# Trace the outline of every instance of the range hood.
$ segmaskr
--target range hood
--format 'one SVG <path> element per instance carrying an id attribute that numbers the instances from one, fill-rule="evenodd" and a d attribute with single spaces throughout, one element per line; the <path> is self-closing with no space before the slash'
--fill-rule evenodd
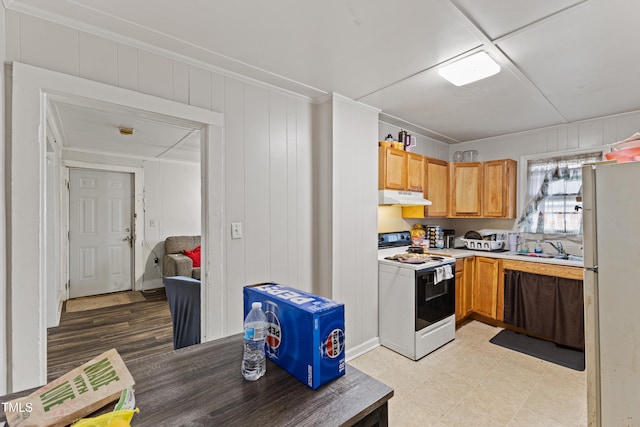
<path id="1" fill-rule="evenodd" d="M 389 205 L 412 206 L 423 206 L 432 205 L 431 201 L 424 198 L 422 192 L 389 190 L 379 190 L 379 198 L 378 205 Z"/>

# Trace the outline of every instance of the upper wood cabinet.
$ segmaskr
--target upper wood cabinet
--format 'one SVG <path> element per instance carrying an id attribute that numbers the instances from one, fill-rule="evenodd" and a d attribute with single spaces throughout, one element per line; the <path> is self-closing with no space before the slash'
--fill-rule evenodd
<path id="1" fill-rule="evenodd" d="M 482 202 L 482 217 L 516 218 L 516 176 L 517 162 L 510 159 L 483 162 L 483 172 L 484 188 Z"/>
<path id="2" fill-rule="evenodd" d="M 401 215 L 405 218 L 446 217 L 447 217 L 449 212 L 448 206 L 449 192 L 449 179 L 448 162 L 430 157 L 423 157 L 426 171 L 425 175 L 424 192 L 424 197 L 432 202 L 432 205 L 426 206 L 419 206 L 403 207 Z"/>
<path id="3" fill-rule="evenodd" d="M 426 158 L 426 186 L 425 197 L 432 202 L 432 205 L 426 207 L 426 215 L 430 217 L 446 217 L 449 213 L 448 205 L 449 193 L 449 167 L 446 161 L 430 158 Z"/>
<path id="4" fill-rule="evenodd" d="M 482 212 L 483 172 L 483 164 L 480 162 L 456 162 L 449 164 L 451 192 L 450 191 L 451 203 L 451 216 L 456 217 L 480 217 Z"/>
<path id="5" fill-rule="evenodd" d="M 379 180 L 378 189 L 405 190 L 407 186 L 407 157 L 405 151 L 397 150 L 391 148 L 379 147 L 379 155 L 378 153 L 379 167 L 378 172 Z"/>
<path id="6" fill-rule="evenodd" d="M 424 192 L 425 168 L 425 158 L 421 155 L 409 152 L 405 152 L 407 159 L 407 190 L 411 191 Z"/>
<path id="7" fill-rule="evenodd" d="M 424 157 L 418 154 L 390 148 L 379 147 L 379 189 L 403 190 L 420 192 L 424 192 L 425 168 L 425 162 Z"/>

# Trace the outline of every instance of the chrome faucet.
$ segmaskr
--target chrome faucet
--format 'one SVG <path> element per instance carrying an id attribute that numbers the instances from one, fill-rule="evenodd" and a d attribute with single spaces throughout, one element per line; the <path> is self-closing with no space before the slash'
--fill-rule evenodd
<path id="1" fill-rule="evenodd" d="M 547 243 L 553 247 L 558 253 L 563 255 L 567 253 L 564 250 L 562 243 L 559 241 L 557 241 L 555 245 L 553 242 L 547 241 L 545 242 Z"/>

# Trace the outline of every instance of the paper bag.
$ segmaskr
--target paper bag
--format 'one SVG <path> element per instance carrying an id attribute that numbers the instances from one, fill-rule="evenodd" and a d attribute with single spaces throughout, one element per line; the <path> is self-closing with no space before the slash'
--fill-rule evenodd
<path id="1" fill-rule="evenodd" d="M 11 401 L 5 408 L 6 417 L 9 427 L 34 427 L 65 426 L 78 419 L 94 412 L 110 402 L 117 400 L 123 389 L 134 386 L 134 381 L 119 354 L 115 349 L 111 349 L 81 366 L 56 379 L 28 396 Z"/>

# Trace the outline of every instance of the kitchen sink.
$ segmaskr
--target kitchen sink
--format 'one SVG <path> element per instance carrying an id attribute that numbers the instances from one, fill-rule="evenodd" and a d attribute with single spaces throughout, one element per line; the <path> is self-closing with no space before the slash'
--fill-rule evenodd
<path id="1" fill-rule="evenodd" d="M 583 256 L 578 256 L 566 254 L 559 254 L 537 253 L 513 253 L 512 255 L 524 256 L 529 257 L 533 257 L 551 259 L 560 259 L 574 261 L 578 261 L 583 262 Z"/>

